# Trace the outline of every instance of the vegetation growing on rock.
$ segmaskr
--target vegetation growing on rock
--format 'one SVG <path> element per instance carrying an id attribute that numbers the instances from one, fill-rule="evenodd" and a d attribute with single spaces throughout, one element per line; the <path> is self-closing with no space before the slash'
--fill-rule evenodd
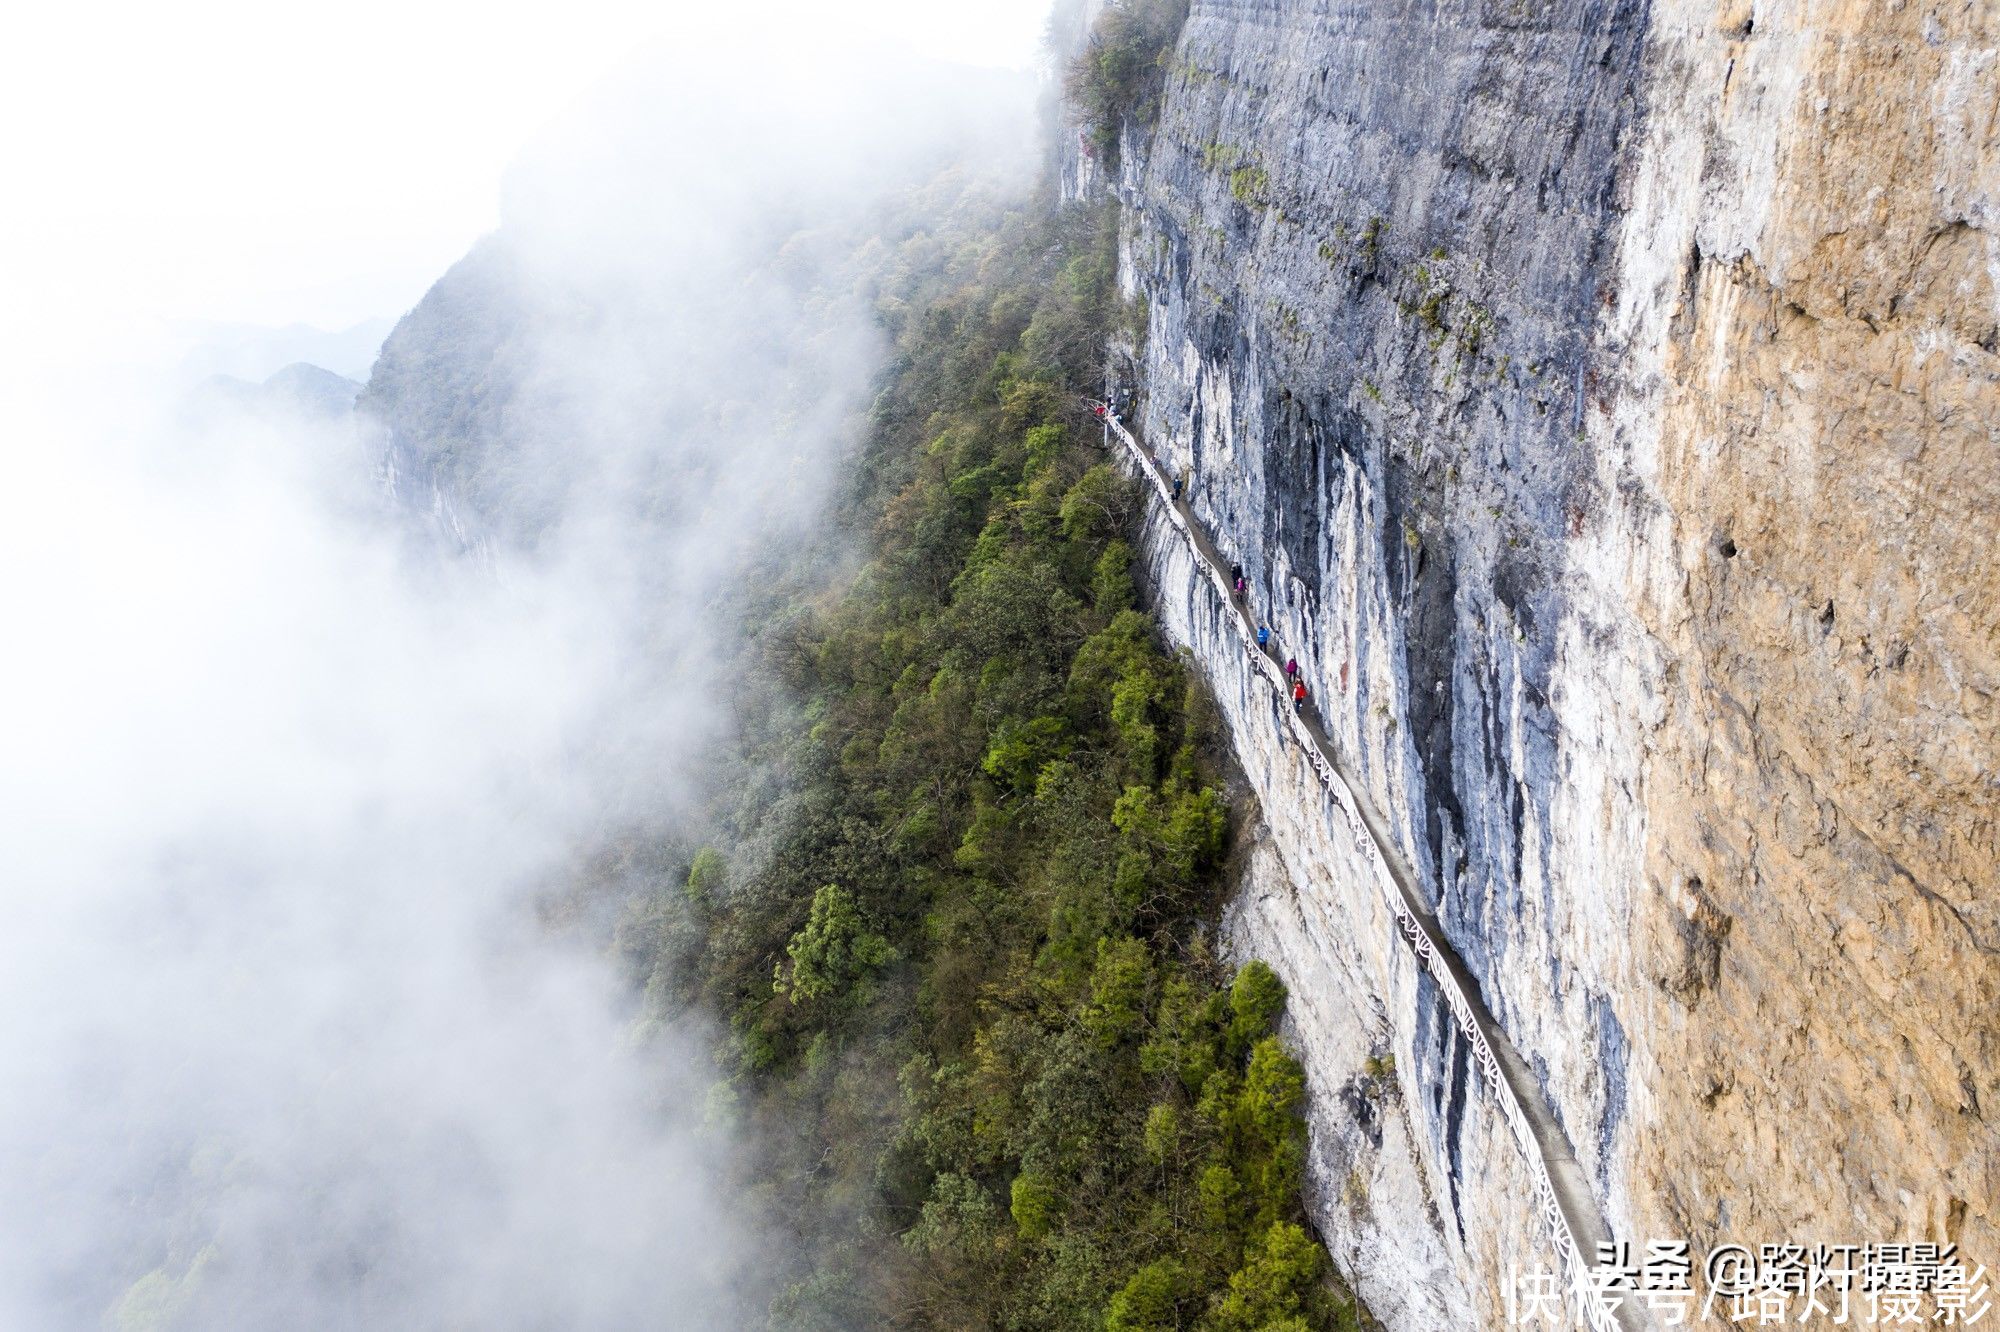
<path id="1" fill-rule="evenodd" d="M 1126 121 L 1145 127 L 1157 120 L 1176 41 L 1188 15 L 1188 0 L 1130 0 L 1125 4 L 1109 6 L 1101 13 L 1083 50 L 1073 60 L 1064 83 L 1068 102 L 1082 114 L 1095 150 L 1108 162 L 1115 162 L 1121 128 Z"/>
<path id="2" fill-rule="evenodd" d="M 1130 566 L 1137 497 L 1082 427 L 1102 336 L 1117 318 L 1112 219 L 1079 212 L 1052 219 L 1012 216 L 954 237 L 953 271 L 972 275 L 891 312 L 895 359 L 873 411 L 849 517 L 868 533 L 869 561 L 838 593 L 773 613 L 753 655 L 797 704 L 746 712 L 740 777 L 707 845 L 625 924 L 625 949 L 653 972 L 654 1003 L 710 1006 L 730 1025 L 714 1104 L 744 1116 L 763 1154 L 754 1173 L 767 1217 L 783 1220 L 796 1244 L 771 1315 L 776 1327 L 1333 1328 L 1355 1325 L 1318 1244 L 1302 1226 L 1303 1073 L 1274 1035 L 1285 990 L 1261 963 L 1231 973 L 1209 942 L 1230 834 L 1208 703 L 1137 604 Z"/>

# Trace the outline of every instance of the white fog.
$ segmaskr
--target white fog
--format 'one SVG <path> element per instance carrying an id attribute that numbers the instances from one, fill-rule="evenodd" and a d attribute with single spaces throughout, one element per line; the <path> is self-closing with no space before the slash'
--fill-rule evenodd
<path id="1" fill-rule="evenodd" d="M 862 28 L 818 32 L 787 11 L 700 22 L 634 55 L 627 40 L 661 25 L 623 14 L 554 44 L 564 98 L 465 147 L 473 163 L 515 163 L 483 181 L 501 226 L 482 240 L 476 176 L 453 175 L 452 200 L 342 199 L 353 186 L 323 178 L 327 207 L 353 222 L 313 234 L 320 252 L 288 272 L 282 234 L 232 256 L 171 238 L 203 217 L 195 197 L 218 172 L 253 199 L 256 153 L 285 138 L 279 83 L 296 62 L 320 96 L 377 96 L 349 73 L 330 88 L 304 31 L 245 51 L 262 62 L 204 134 L 242 121 L 241 158 L 170 140 L 126 188 L 97 178 L 16 229 L 8 287 L 50 322 L 10 341 L 9 480 L 0 505 L 0 1327 L 717 1327 L 755 1282 L 762 1242 L 722 1194 L 735 1143 L 704 1106 L 715 1072 L 698 1022 L 641 1020 L 635 988 L 583 931 L 552 928 L 542 908 L 607 833 L 672 817 L 700 786 L 699 750 L 726 725 L 732 587 L 760 555 L 815 526 L 882 350 L 861 301 L 835 295 L 833 231 L 980 136 L 984 161 L 1012 160 L 1031 120 L 1027 74 L 940 75 Z M 484 512 L 413 473 L 380 423 L 187 384 L 189 364 L 255 381 L 292 322 L 364 327 L 469 249 L 520 315 L 503 360 L 524 387 L 489 435 L 505 475 L 481 477 Z M 433 68 L 403 57 L 383 72 L 440 81 L 496 43 L 452 44 L 457 25 L 508 24 L 510 70 L 532 69 L 536 33 L 569 14 L 424 13 Z M 124 308 L 115 276 L 182 254 L 190 274 L 140 283 Z M 50 248 L 68 207 L 102 209 L 79 234 L 103 255 Z M 452 157 L 454 117 L 410 124 L 426 161 Z M 399 40 L 388 12 L 339 34 L 338 51 Z M 422 383 L 379 387 L 373 409 L 421 417 Z M 448 347 L 418 319 L 403 346 L 412 360 Z M 186 19 L 218 30 L 263 21 L 248 9 Z M 1033 39 L 1039 11 L 986 16 Z M 527 493 L 532 533 L 508 526 L 516 493 Z M 789 273 L 772 270 L 775 246 L 797 232 Z M 943 114 L 910 114 L 948 84 Z M 370 234 L 406 221 L 412 246 Z M 274 189 L 305 190 L 288 163 Z"/>

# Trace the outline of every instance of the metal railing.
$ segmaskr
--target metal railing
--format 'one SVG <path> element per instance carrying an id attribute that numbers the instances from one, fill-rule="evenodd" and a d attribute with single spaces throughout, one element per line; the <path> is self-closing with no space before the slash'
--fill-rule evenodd
<path id="1" fill-rule="evenodd" d="M 1364 849 L 1402 938 L 1437 985 L 1525 1157 L 1536 1187 L 1536 1209 L 1564 1265 L 1567 1289 L 1590 1332 L 1634 1332 L 1620 1315 L 1624 1302 L 1606 1295 L 1585 1255 L 1581 1224 L 1566 1210 L 1551 1169 L 1549 1147 L 1495 1047 L 1507 1041 L 1470 986 L 1470 977 L 1440 932 L 1390 867 L 1386 848 L 1361 811 L 1358 794 L 1327 753 L 1301 711 L 1282 707 L 1288 683 L 1279 664 L 1256 643 L 1251 626 L 1237 607 L 1231 587 L 1178 504 L 1156 460 L 1123 423 L 1108 409 L 1104 423 L 1124 444 L 1156 492 L 1172 525 L 1179 530 L 1246 642 L 1248 656 L 1259 674 L 1276 690 L 1291 733 L 1346 822 L 1356 844 Z M 1550 1110 L 1538 1106 L 1549 1135 L 1561 1136 Z M 1510 1049 L 1514 1064 L 1526 1067 Z M 1568 1164 L 1579 1172 L 1571 1152 Z"/>

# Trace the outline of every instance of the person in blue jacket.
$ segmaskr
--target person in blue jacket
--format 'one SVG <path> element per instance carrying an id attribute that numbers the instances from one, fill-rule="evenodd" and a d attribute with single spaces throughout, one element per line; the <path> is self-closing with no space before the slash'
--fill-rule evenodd
<path id="1" fill-rule="evenodd" d="M 1270 631 L 1268 626 L 1260 625 L 1257 630 L 1256 635 L 1258 644 L 1260 648 L 1267 647 L 1270 639 Z"/>

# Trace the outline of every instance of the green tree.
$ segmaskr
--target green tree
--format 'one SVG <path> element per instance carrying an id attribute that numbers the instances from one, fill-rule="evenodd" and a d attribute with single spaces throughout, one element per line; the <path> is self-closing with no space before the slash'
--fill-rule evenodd
<path id="1" fill-rule="evenodd" d="M 1211 1323 L 1216 1332 L 1261 1332 L 1297 1318 L 1299 1328 L 1308 1326 L 1301 1318 L 1308 1310 L 1318 1282 L 1323 1258 L 1321 1247 L 1299 1225 L 1279 1221 L 1271 1225 L 1247 1254 L 1244 1265 L 1229 1278 L 1228 1291 Z"/>
<path id="2" fill-rule="evenodd" d="M 1064 496 L 1060 511 L 1065 534 L 1071 541 L 1084 542 L 1105 538 L 1126 526 L 1131 513 L 1132 499 L 1130 484 L 1109 464 L 1098 464 L 1086 472 Z"/>
<path id="3" fill-rule="evenodd" d="M 825 884 L 815 892 L 807 924 L 789 940 L 786 950 L 792 966 L 788 977 L 781 962 L 774 977 L 774 988 L 797 1004 L 843 997 L 858 980 L 896 959 L 897 953 L 884 936 L 868 929 L 855 897 L 835 884 Z"/>
<path id="4" fill-rule="evenodd" d="M 1229 1118 L 1229 1129 L 1234 1133 L 1245 1164 L 1257 1225 L 1267 1224 L 1295 1210 L 1304 1159 L 1305 1134 L 1301 1111 L 1304 1100 L 1303 1072 L 1298 1062 L 1285 1052 L 1276 1037 L 1265 1037 L 1253 1047 L 1242 1085 Z"/>
<path id="5" fill-rule="evenodd" d="M 1015 1177 L 1010 1190 L 1010 1213 L 1021 1236 L 1029 1240 L 1038 1240 L 1048 1235 L 1053 1227 L 1057 1212 L 1058 1196 L 1053 1183 L 1044 1176 L 1033 1172 L 1024 1171 Z"/>
<path id="6" fill-rule="evenodd" d="M 1095 966 L 1091 978 L 1091 999 L 1083 1014 L 1085 1027 L 1102 1047 L 1109 1049 L 1134 1035 L 1141 1026 L 1151 975 L 1149 949 L 1138 939 L 1099 939 Z"/>
<path id="7" fill-rule="evenodd" d="M 1149 1263 L 1137 1270 L 1109 1301 L 1104 1324 L 1105 1332 L 1169 1332 L 1179 1326 L 1179 1311 L 1188 1283 L 1188 1274 L 1179 1262 L 1171 1258 L 1162 1258 Z"/>
<path id="8" fill-rule="evenodd" d="M 705 904 L 713 904 L 726 884 L 727 872 L 726 862 L 720 852 L 711 847 L 703 847 L 695 855 L 690 865 L 685 883 L 685 894 L 690 900 Z"/>
<path id="9" fill-rule="evenodd" d="M 1026 722 L 1004 721 L 996 732 L 982 764 L 984 771 L 1016 793 L 1025 794 L 1034 788 L 1038 776 L 1047 763 L 1064 755 L 1069 747 L 1068 726 L 1061 717 L 1041 716 Z"/>
<path id="10" fill-rule="evenodd" d="M 1092 570 L 1092 606 L 1099 616 L 1109 617 L 1130 608 L 1136 595 L 1130 570 L 1134 557 L 1130 546 L 1122 540 L 1114 540 L 1108 544 Z"/>
<path id="11" fill-rule="evenodd" d="M 1273 1030 L 1287 998 L 1286 987 L 1271 968 L 1260 960 L 1252 959 L 1240 969 L 1230 989 L 1229 1046 L 1233 1052 L 1244 1052 Z"/>
<path id="12" fill-rule="evenodd" d="M 1024 470 L 1026 475 L 1033 476 L 1049 471 L 1061 457 L 1068 443 L 1068 429 L 1061 424 L 1045 424 L 1034 427 L 1027 432 L 1025 440 L 1026 461 Z"/>

